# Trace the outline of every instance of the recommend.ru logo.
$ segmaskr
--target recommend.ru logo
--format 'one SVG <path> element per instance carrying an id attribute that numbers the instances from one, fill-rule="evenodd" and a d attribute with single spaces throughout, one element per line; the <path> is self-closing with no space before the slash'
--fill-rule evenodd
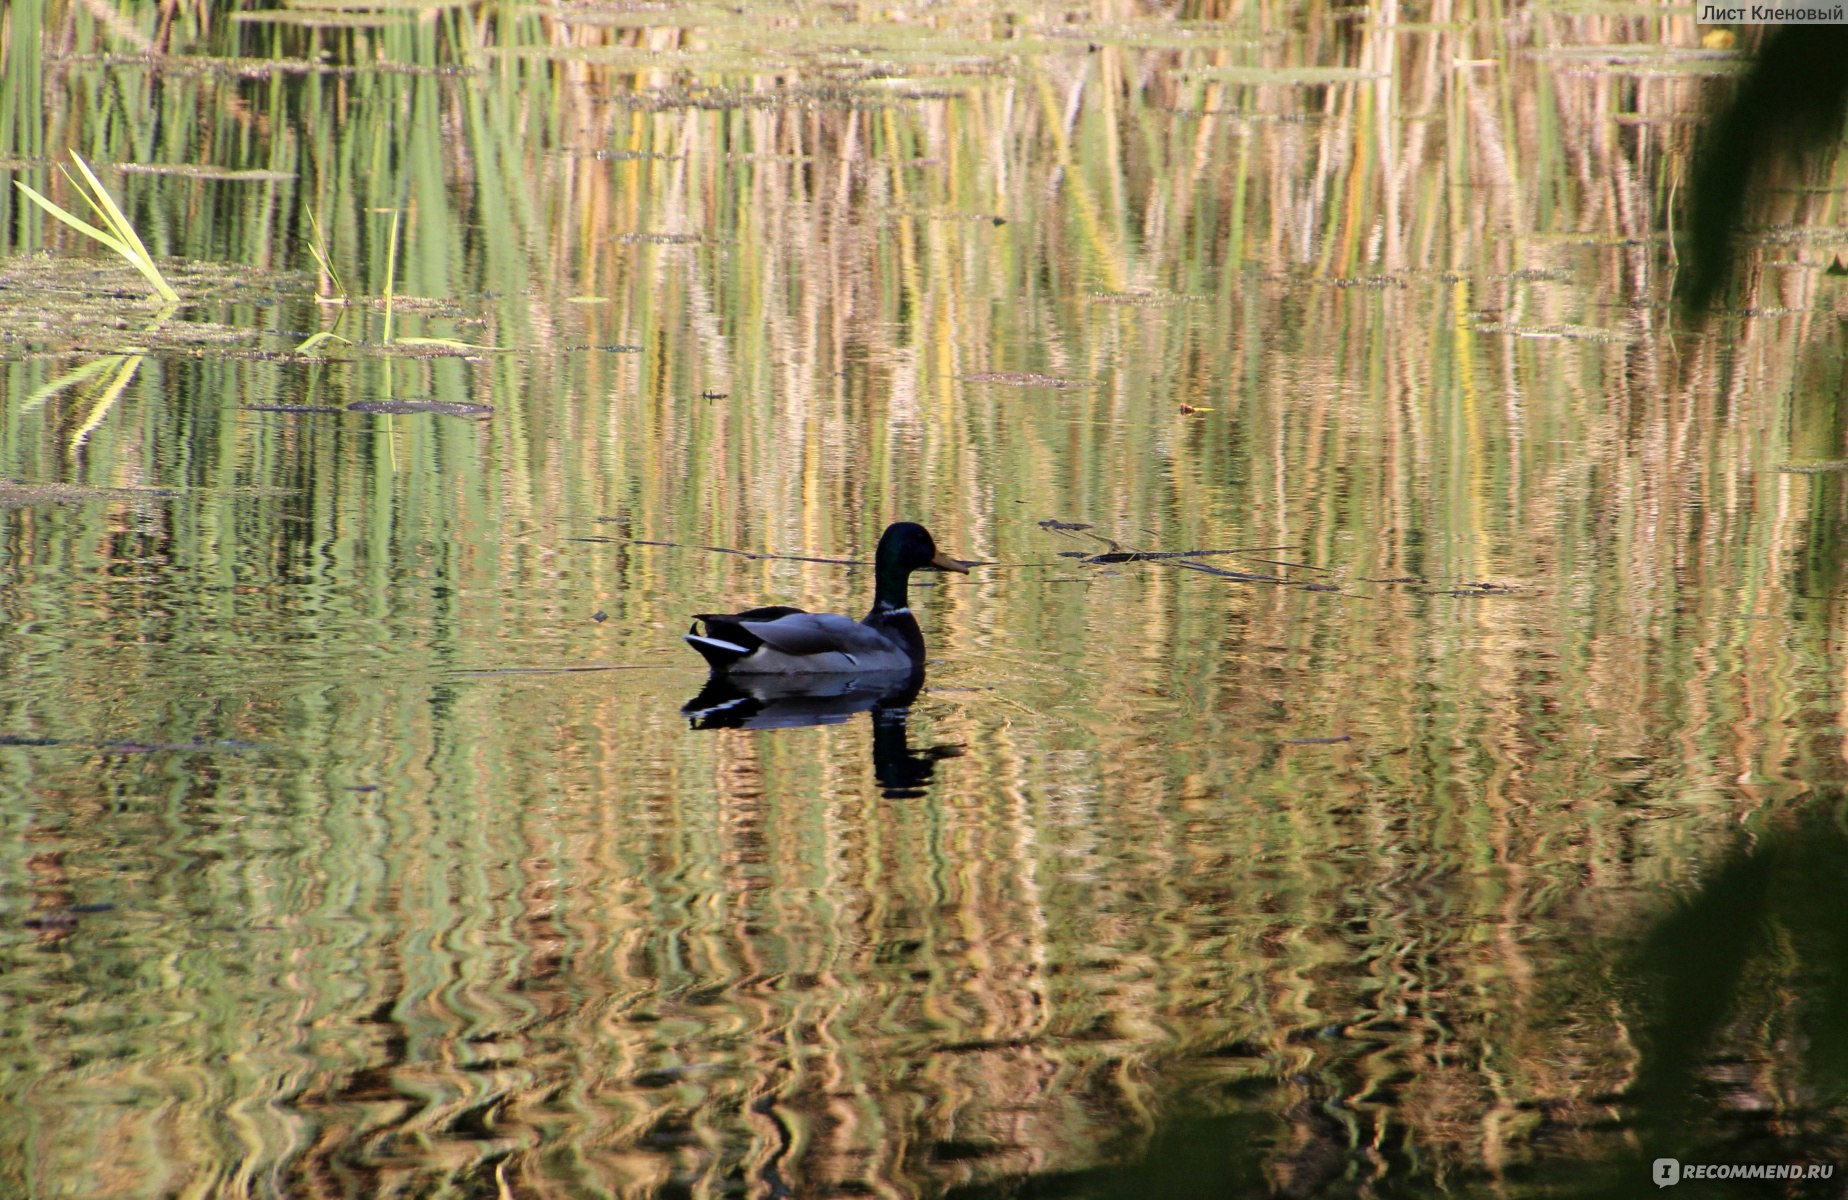
<path id="1" fill-rule="evenodd" d="M 1684 1165 L 1676 1159 L 1664 1157 L 1653 1160 L 1652 1179 L 1658 1187 L 1668 1187 L 1685 1180 L 1754 1180 L 1771 1181 L 1794 1180 L 1827 1180 L 1833 1177 L 1834 1164 L 1796 1163 L 1774 1164 L 1724 1164 L 1696 1163 Z"/>

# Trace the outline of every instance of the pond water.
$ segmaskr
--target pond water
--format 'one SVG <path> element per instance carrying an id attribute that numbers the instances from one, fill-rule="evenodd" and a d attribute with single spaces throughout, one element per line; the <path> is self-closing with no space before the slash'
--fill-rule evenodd
<path id="1" fill-rule="evenodd" d="M 0 942 L 0 1191 L 16 1196 L 930 1196 L 985 1189 L 1090 1196 L 1179 1121 L 1206 1121 L 1208 1195 L 1538 1194 L 1569 1165 L 1628 1154 L 1638 1017 L 1619 967 L 1624 949 L 1730 848 L 1838 795 L 1844 778 L 1842 311 L 1831 169 L 1767 198 L 1775 227 L 1742 271 L 1743 306 L 1694 323 L 1671 308 L 1670 214 L 1706 96 L 1743 59 L 1706 49 L 1683 6 L 1360 8 L 1125 5 L 378 7 L 121 6 L 14 0 L 0 19 Z M 923 690 L 874 712 L 810 703 L 731 729 L 683 714 L 707 673 L 681 639 L 692 613 L 769 602 L 862 610 L 872 543 L 892 519 L 923 520 L 970 575 L 918 575 L 911 596 L 931 649 Z M 1839 1146 L 1839 1109 L 1810 1095 L 1769 984 L 1726 1041 L 1723 1108 L 1780 1147 Z M 30 204 L 13 178 L 81 210 L 70 155 L 93 164 L 183 298 L 164 310 L 135 271 Z"/>

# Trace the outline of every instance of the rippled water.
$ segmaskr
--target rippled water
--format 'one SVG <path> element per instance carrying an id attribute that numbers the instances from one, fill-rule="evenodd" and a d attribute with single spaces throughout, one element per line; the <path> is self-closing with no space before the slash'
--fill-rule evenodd
<path id="1" fill-rule="evenodd" d="M 1755 250 L 1742 311 L 1691 326 L 1669 311 L 1666 212 L 1709 75 L 1731 69 L 1678 10 L 1461 12 L 1453 24 L 1080 7 L 829 13 L 455 8 L 307 26 L 188 9 L 171 29 L 39 2 L 8 9 L 5 167 L 75 205 L 45 168 L 74 149 L 98 164 L 189 303 L 159 314 L 136 277 L 8 194 L 0 211 L 0 1190 L 19 1195 L 931 1195 L 984 1186 L 1130 1195 L 1089 1168 L 1208 1147 L 1209 1194 L 1537 1193 L 1577 1164 L 1628 1154 L 1637 1015 L 1621 954 L 1725 850 L 1842 786 L 1841 339 L 1820 191 L 1779 202 L 1817 233 Z M 864 561 L 887 520 L 922 519 L 973 572 L 914 581 L 932 661 L 916 699 L 776 728 L 703 728 L 683 713 L 706 673 L 680 639 L 692 612 L 771 601 L 859 613 L 872 586 Z M 1840 1129 L 1762 994 L 1730 1031 L 1714 1086 L 1767 1129 Z M 349 411 L 380 399 L 491 406 L 481 415 Z M 108 170 L 125 162 L 260 172 L 234 179 Z M 312 257 L 309 212 L 325 229 L 338 287 Z"/>

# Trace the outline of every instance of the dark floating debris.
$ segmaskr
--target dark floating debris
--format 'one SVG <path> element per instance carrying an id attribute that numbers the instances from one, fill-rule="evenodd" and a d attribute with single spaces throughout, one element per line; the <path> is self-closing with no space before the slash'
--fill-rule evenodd
<path id="1" fill-rule="evenodd" d="M 607 613 L 601 610 L 592 614 L 591 619 L 595 622 L 600 624 L 607 621 L 608 617 Z"/>
<path id="2" fill-rule="evenodd" d="M 59 934 L 68 934 L 76 929 L 82 916 L 113 911 L 116 907 L 114 903 L 97 902 L 70 905 L 62 908 L 44 911 L 22 919 L 20 923 L 23 928 Z"/>
<path id="3" fill-rule="evenodd" d="M 1524 597 L 1532 595 L 1531 591 L 1505 585 L 1476 582 L 1472 582 L 1449 588 L 1422 588 L 1419 594 L 1443 596 L 1474 597 Z"/>
<path id="4" fill-rule="evenodd" d="M 1496 279 L 1504 279 L 1514 282 L 1569 282 L 1572 277 L 1569 271 L 1553 268 L 1521 268 L 1502 276 L 1490 276 Z"/>
<path id="5" fill-rule="evenodd" d="M 1087 565 L 1112 565 L 1141 562 L 1157 562 L 1241 582 L 1280 584 L 1289 584 L 1294 581 L 1282 576 L 1231 570 L 1199 561 L 1212 556 L 1250 556 L 1260 562 L 1293 570 L 1323 572 L 1327 569 L 1308 564 L 1255 557 L 1261 554 L 1282 551 L 1300 550 L 1301 546 L 1270 546 L 1229 549 L 1195 549 L 1179 551 L 1154 551 L 1126 550 L 1114 539 L 1089 531 L 1095 528 L 1088 524 L 1047 519 L 1038 522 L 1041 528 L 1062 533 L 1082 533 L 1085 538 L 1105 544 L 1109 550 L 1089 555 L 1074 551 L 1060 551 L 1059 557 L 1076 559 Z M 1305 585 L 1313 590 L 1340 591 L 1337 586 L 1331 584 Z"/>
<path id="6" fill-rule="evenodd" d="M 688 1063 L 659 1068 L 642 1072 L 633 1077 L 632 1083 L 637 1087 L 647 1089 L 659 1089 L 702 1072 L 725 1071 L 727 1067 L 717 1063 Z"/>
<path id="7" fill-rule="evenodd" d="M 1202 550 L 1146 552 L 1142 551 L 1117 551 L 1089 556 L 1085 561 L 1095 563 L 1112 563 L 1138 561 L 1162 561 L 1182 559 L 1192 559 L 1212 556 L 1240 554 L 1245 552 L 1237 550 L 1203 549 Z M 1296 566 L 1301 564 L 1276 563 L 1285 566 Z"/>
<path id="8" fill-rule="evenodd" d="M 119 501 L 138 502 L 153 498 L 175 497 L 183 494 L 176 489 L 158 488 L 116 488 L 54 483 L 35 483 L 12 479 L 0 479 L 0 508 L 22 507 L 40 504 L 61 504 L 100 501 Z"/>
<path id="9" fill-rule="evenodd" d="M 1290 582 L 1287 578 L 1224 569 L 1189 558 L 1180 558 L 1173 560 L 1173 565 L 1222 578 L 1243 582 L 1285 584 Z"/>
<path id="10" fill-rule="evenodd" d="M 846 559 L 746 551 L 733 548 L 679 543 L 670 541 L 583 536 L 569 539 L 575 541 L 598 542 L 699 550 L 708 552 L 734 555 L 753 560 L 773 560 L 823 563 L 835 565 L 862 566 L 872 565 L 869 560 Z"/>
<path id="11" fill-rule="evenodd" d="M 1122 291 L 1094 290 L 1087 295 L 1088 303 L 1099 306 L 1140 307 L 1169 307 L 1196 303 L 1200 298 L 1193 295 L 1149 288 L 1134 288 Z"/>
<path id="12" fill-rule="evenodd" d="M 69 747 L 98 750 L 116 754 L 139 754 L 159 752 L 209 753 L 240 752 L 260 749 L 259 744 L 233 739 L 220 739 L 208 742 L 163 743 L 124 739 L 101 741 L 41 737 L 0 733 L 0 746 L 45 747 Z"/>
<path id="13" fill-rule="evenodd" d="M 1086 388 L 1094 386 L 1093 381 L 1051 376 L 1036 372 L 978 372 L 959 376 L 964 382 L 984 383 L 1020 387 L 1040 387 L 1057 389 L 1076 388 Z"/>
<path id="14" fill-rule="evenodd" d="M 294 183 L 297 178 L 295 173 L 261 169 L 239 170 L 225 169 L 186 164 L 121 163 L 114 168 L 120 172 L 183 177 L 191 179 L 233 182 L 273 182 Z"/>
<path id="15" fill-rule="evenodd" d="M 183 742 L 179 743 L 147 742 L 132 740 L 108 741 L 93 743 L 74 742 L 64 744 L 79 745 L 92 745 L 106 752 L 132 754 L 163 752 L 204 753 L 239 752 L 258 749 L 257 744 L 231 739 L 219 739 L 209 742 Z"/>
<path id="16" fill-rule="evenodd" d="M 43 914 L 39 916 L 26 918 L 21 921 L 22 928 L 49 932 L 68 933 L 77 927 L 79 918 L 77 914 L 69 910 L 61 910 Z"/>
<path id="17" fill-rule="evenodd" d="M 444 401 L 381 400 L 377 401 L 356 401 L 346 406 L 346 411 L 371 414 L 428 414 L 462 416 L 483 416 L 493 413 L 492 406 L 484 404 Z"/>
<path id="18" fill-rule="evenodd" d="M 283 404 L 268 405 L 262 404 L 248 404 L 241 406 L 243 411 L 294 414 L 338 414 L 346 411 L 338 406 Z"/>
<path id="19" fill-rule="evenodd" d="M 1333 736 L 1313 737 L 1305 737 L 1286 739 L 1285 745 L 1330 745 L 1346 743 L 1353 741 L 1352 735 L 1337 735 Z"/>
<path id="20" fill-rule="evenodd" d="M 629 161 L 640 160 L 679 161 L 685 156 L 669 153 L 622 149 L 605 149 L 594 152 L 590 157 L 598 161 Z M 642 238 L 647 235 L 625 235 L 631 237 Z M 618 240 L 623 240 L 624 235 L 618 235 Z"/>

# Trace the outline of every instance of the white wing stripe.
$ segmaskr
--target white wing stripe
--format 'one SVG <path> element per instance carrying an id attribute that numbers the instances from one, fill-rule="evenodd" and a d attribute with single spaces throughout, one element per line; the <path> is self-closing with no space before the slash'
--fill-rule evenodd
<path id="1" fill-rule="evenodd" d="M 701 643 L 741 655 L 750 653 L 746 648 L 725 640 L 701 635 L 687 634 L 684 639 L 692 643 Z"/>

